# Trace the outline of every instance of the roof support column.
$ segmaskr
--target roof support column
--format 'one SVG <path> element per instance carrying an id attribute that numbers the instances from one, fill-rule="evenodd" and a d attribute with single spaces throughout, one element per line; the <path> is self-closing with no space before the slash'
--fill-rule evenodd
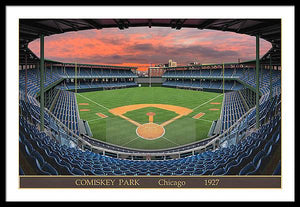
<path id="1" fill-rule="evenodd" d="M 47 71 L 46 73 L 47 69 L 47 64 L 44 64 L 44 80 L 46 83 L 47 80 L 47 76 L 46 78 Z"/>
<path id="2" fill-rule="evenodd" d="M 41 35 L 40 38 L 40 130 L 43 131 L 44 131 L 44 35 Z"/>
<path id="3" fill-rule="evenodd" d="M 256 128 L 259 128 L 259 98 L 259 69 L 260 65 L 259 54 L 259 49 L 260 51 L 259 45 L 260 35 L 258 34 L 256 34 Z"/>
<path id="4" fill-rule="evenodd" d="M 51 78 L 52 80 L 53 67 L 53 63 L 51 63 L 50 67 L 51 65 Z"/>
<path id="5" fill-rule="evenodd" d="M 75 93 L 77 93 L 77 64 L 75 61 Z"/>
<path id="6" fill-rule="evenodd" d="M 149 79 L 150 77 L 149 82 L 149 87 L 151 87 L 151 70 L 152 64 L 150 62 L 149 74 L 148 72 L 149 75 Z"/>
<path id="7" fill-rule="evenodd" d="M 225 84 L 224 76 L 225 69 L 224 65 L 224 61 L 223 64 L 223 96 L 224 94 L 224 82 Z"/>
<path id="8" fill-rule="evenodd" d="M 270 71 L 270 94 L 269 98 L 272 99 L 273 95 L 273 91 L 272 78 L 272 57 L 270 54 L 270 63 L 269 67 Z"/>
<path id="9" fill-rule="evenodd" d="M 28 88 L 27 83 L 28 79 L 27 78 L 27 54 L 25 54 L 25 102 L 27 102 L 27 86 Z"/>
<path id="10" fill-rule="evenodd" d="M 39 79 L 39 75 L 40 71 L 38 70 L 40 70 L 39 66 L 40 68 L 38 61 L 36 64 L 36 78 Z"/>

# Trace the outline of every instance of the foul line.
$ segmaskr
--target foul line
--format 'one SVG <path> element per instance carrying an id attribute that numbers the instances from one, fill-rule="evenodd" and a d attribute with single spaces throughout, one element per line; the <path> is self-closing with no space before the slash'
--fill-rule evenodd
<path id="1" fill-rule="evenodd" d="M 98 119 L 87 120 L 87 122 L 90 122 L 100 120 L 104 118 L 96 118 Z"/>
<path id="2" fill-rule="evenodd" d="M 222 95 L 224 94 L 221 94 L 217 96 L 212 99 L 208 100 L 207 102 L 203 103 L 196 107 L 192 109 L 193 111 L 198 108 L 212 101 Z"/>
<path id="3" fill-rule="evenodd" d="M 110 109 L 92 100 L 78 93 L 77 95 L 79 95 L 84 98 L 92 102 L 101 107 L 105 108 L 106 110 L 110 110 Z"/>
<path id="4" fill-rule="evenodd" d="M 163 138 L 172 143 L 179 146 L 181 144 L 178 144 L 174 142 L 163 136 L 160 138 Z"/>
<path id="5" fill-rule="evenodd" d="M 213 121 L 205 119 L 200 119 L 202 118 L 198 119 L 199 120 L 200 120 L 208 122 L 213 122 Z"/>
<path id="6" fill-rule="evenodd" d="M 142 126 L 141 125 L 141 124 L 125 116 L 120 114 L 121 115 L 117 115 L 120 117 L 124 119 L 137 126 L 138 127 Z"/>
<path id="7" fill-rule="evenodd" d="M 181 118 L 183 115 L 179 115 L 161 124 L 160 125 L 164 127 L 165 126 L 169 124 L 177 119 Z"/>
<path id="8" fill-rule="evenodd" d="M 137 137 L 121 145 L 122 146 L 124 147 L 125 146 L 131 142 L 141 137 Z"/>

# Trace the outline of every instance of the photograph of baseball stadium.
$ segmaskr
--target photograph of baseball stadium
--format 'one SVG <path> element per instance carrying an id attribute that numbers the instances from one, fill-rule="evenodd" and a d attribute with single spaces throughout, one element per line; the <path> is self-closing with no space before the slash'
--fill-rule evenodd
<path id="1" fill-rule="evenodd" d="M 96 18 L 92 16 L 73 18 L 30 18 L 26 17 L 18 19 L 19 54 L 18 83 L 18 138 L 19 189 L 60 188 L 240 188 L 282 188 L 282 74 L 287 68 L 282 67 L 282 18 L 276 18 L 128 18 Z"/>
<path id="2" fill-rule="evenodd" d="M 250 175 L 280 175 L 280 129 L 281 116 L 280 111 L 281 97 L 280 36 L 281 26 L 280 19 L 20 19 L 20 154 L 20 173 L 26 175 Z M 185 31 L 186 36 L 190 35 L 190 42 L 198 29 L 208 29 L 211 36 L 214 30 L 228 31 L 228 36 L 234 32 L 253 36 L 251 42 L 256 49 L 256 59 L 229 63 L 203 64 L 199 63 L 179 65 L 171 60 L 162 66 L 149 66 L 147 77 L 139 77 L 137 73 L 138 67 L 122 65 L 98 65 L 79 61 L 72 63 L 46 59 L 44 55 L 47 44 L 44 39 L 54 36 L 50 41 L 49 50 L 58 53 L 64 49 L 66 56 L 73 45 L 67 41 L 78 41 L 82 45 L 89 40 L 91 45 L 84 44 L 95 51 L 98 46 L 93 40 L 99 32 L 94 28 L 118 28 L 107 32 L 106 41 L 112 43 L 118 35 L 116 30 L 120 30 L 119 36 L 126 36 L 118 41 L 135 38 L 134 46 L 126 44 L 127 50 L 159 50 L 172 53 L 172 48 L 159 43 L 155 44 L 156 37 L 144 37 L 155 33 L 149 33 L 149 27 L 167 27 Z M 193 46 L 172 46 L 184 57 L 185 50 L 192 50 L 197 46 L 201 57 L 201 46 L 195 42 Z M 90 50 L 82 47 L 82 51 L 77 48 L 70 59 L 77 59 L 74 55 L 79 54 L 78 60 L 84 59 L 83 50 L 88 60 Z M 239 52 L 221 51 L 208 48 L 206 54 L 209 52 L 231 57 Z M 260 40 L 268 41 L 264 45 L 265 53 L 260 56 Z M 137 43 L 139 39 L 148 38 L 149 43 Z M 157 36 L 162 34 L 165 30 L 159 28 L 156 32 Z M 163 35 L 166 39 L 179 31 Z M 39 58 L 28 46 L 38 50 Z M 110 57 L 117 62 L 125 57 Z M 54 39 L 55 34 L 66 33 Z M 61 44 L 66 49 L 53 46 Z M 114 48 L 102 49 L 103 53 Z M 135 27 L 140 27 L 146 32 L 142 32 Z M 122 32 L 129 27 L 129 33 Z M 194 28 L 191 32 L 184 28 Z M 221 42 L 227 37 L 223 34 Z M 134 34 L 130 28 L 137 30 Z M 86 33 L 78 33 L 81 29 Z M 215 41 L 219 40 L 216 33 Z"/>

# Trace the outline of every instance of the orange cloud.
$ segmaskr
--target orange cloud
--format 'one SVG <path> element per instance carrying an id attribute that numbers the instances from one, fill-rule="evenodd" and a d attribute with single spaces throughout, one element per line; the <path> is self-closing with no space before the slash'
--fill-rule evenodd
<path id="1" fill-rule="evenodd" d="M 196 61 L 203 63 L 235 62 L 238 58 L 242 60 L 250 60 L 255 58 L 255 38 L 250 36 L 227 32 L 207 30 L 188 29 L 176 30 L 168 28 L 152 27 L 154 28 L 131 28 L 127 30 L 112 29 L 94 30 L 88 30 L 76 32 L 70 32 L 62 34 L 50 36 L 45 38 L 45 58 L 66 62 L 77 62 L 94 64 L 126 65 L 139 67 L 139 70 L 146 70 L 150 64 L 166 63 L 171 59 L 182 65 Z M 29 43 L 29 48 L 39 57 L 39 40 Z M 271 48 L 271 44 L 261 39 L 261 56 Z"/>

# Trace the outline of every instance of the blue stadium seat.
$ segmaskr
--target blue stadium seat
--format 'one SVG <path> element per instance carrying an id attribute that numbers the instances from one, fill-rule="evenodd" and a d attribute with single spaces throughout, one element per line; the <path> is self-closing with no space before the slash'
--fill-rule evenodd
<path id="1" fill-rule="evenodd" d="M 58 175 L 58 173 L 56 169 L 48 163 L 45 163 L 42 169 L 43 169 L 43 171 L 47 172 L 51 175 Z"/>
<path id="2" fill-rule="evenodd" d="M 75 175 L 85 175 L 83 171 L 82 171 L 77 168 L 73 168 L 71 171 L 72 174 Z"/>
<path id="3" fill-rule="evenodd" d="M 38 171 L 38 175 L 50 175 L 50 173 L 49 172 L 44 170 L 43 167 L 45 164 L 44 162 L 42 166 L 37 159 L 35 159 L 36 165 Z"/>
<path id="4" fill-rule="evenodd" d="M 212 172 L 212 175 L 224 175 L 225 173 L 225 171 L 223 167 L 221 167 Z"/>
<path id="5" fill-rule="evenodd" d="M 228 163 L 227 164 L 224 169 L 225 171 L 225 173 L 223 174 L 230 175 L 230 169 L 237 164 L 236 160 L 233 160 Z"/>
<path id="6" fill-rule="evenodd" d="M 19 175 L 25 175 L 25 174 L 21 166 L 19 166 Z"/>
<path id="7" fill-rule="evenodd" d="M 275 145 L 278 145 L 280 141 L 280 133 L 274 133 L 274 136 L 273 134 L 272 139 Z"/>
<path id="8" fill-rule="evenodd" d="M 255 170 L 255 169 L 252 163 L 251 162 L 249 163 L 242 168 L 239 173 L 239 175 L 248 175 L 248 173 L 249 173 Z"/>
<path id="9" fill-rule="evenodd" d="M 253 165 L 254 169 L 253 171 L 249 172 L 248 171 L 248 175 L 257 175 L 261 173 L 262 168 L 260 167 L 262 167 L 261 164 L 261 159 L 256 163 L 250 163 Z"/>
<path id="10" fill-rule="evenodd" d="M 280 160 L 277 165 L 274 171 L 273 171 L 272 175 L 281 175 L 281 160 Z"/>
<path id="11" fill-rule="evenodd" d="M 254 157 L 252 162 L 255 167 L 259 161 L 266 155 L 264 151 L 259 151 Z"/>
<path id="12" fill-rule="evenodd" d="M 45 162 L 44 159 L 39 152 L 35 151 L 34 150 L 31 154 L 39 163 L 41 166 L 44 166 Z"/>

